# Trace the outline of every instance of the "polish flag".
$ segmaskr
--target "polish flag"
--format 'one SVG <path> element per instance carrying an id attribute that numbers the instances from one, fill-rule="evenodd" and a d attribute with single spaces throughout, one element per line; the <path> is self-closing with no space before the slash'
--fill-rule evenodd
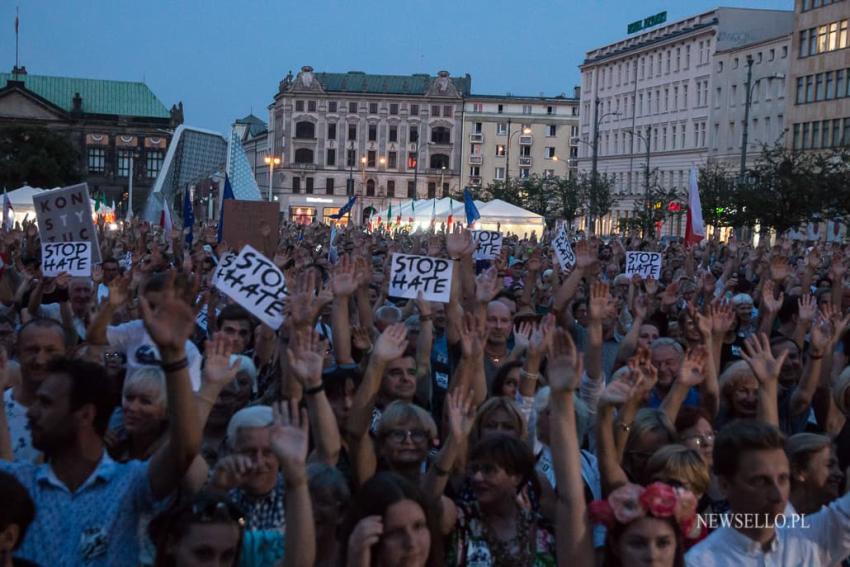
<path id="1" fill-rule="evenodd" d="M 160 225 L 163 230 L 163 234 L 166 235 L 166 239 L 170 239 L 170 236 L 173 228 L 173 224 L 170 211 L 167 203 L 163 208 L 161 214 L 160 221 Z"/>
<path id="2" fill-rule="evenodd" d="M 697 176 L 697 171 L 691 168 L 689 179 L 689 196 L 685 240 L 686 246 L 691 246 L 696 244 L 705 238 L 705 230 L 698 187 Z"/>

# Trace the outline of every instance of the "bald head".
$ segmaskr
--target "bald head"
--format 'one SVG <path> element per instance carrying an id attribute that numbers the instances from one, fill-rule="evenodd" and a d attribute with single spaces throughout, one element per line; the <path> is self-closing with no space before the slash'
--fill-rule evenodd
<path id="1" fill-rule="evenodd" d="M 488 342 L 494 345 L 506 344 L 512 328 L 512 322 L 510 310 L 505 304 L 499 301 L 491 301 L 487 307 L 486 329 L 488 334 Z"/>

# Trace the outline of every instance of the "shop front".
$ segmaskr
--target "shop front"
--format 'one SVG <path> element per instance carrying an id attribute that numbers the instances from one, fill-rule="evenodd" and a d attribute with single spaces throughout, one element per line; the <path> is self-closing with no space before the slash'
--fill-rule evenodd
<path id="1" fill-rule="evenodd" d="M 326 224 L 348 224 L 350 213 L 338 220 L 330 217 L 337 214 L 349 199 L 345 196 L 319 196 L 299 194 L 284 195 L 281 201 L 281 213 L 283 218 L 288 221 L 300 224 L 310 224 L 316 221 Z"/>

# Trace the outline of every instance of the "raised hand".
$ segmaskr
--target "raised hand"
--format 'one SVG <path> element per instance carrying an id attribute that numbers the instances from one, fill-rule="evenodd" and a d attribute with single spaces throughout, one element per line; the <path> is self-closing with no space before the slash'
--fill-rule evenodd
<path id="1" fill-rule="evenodd" d="M 569 332 L 559 327 L 554 330 L 548 346 L 546 375 L 552 392 L 564 392 L 575 391 L 579 385 L 583 370 L 583 360 Z"/>
<path id="2" fill-rule="evenodd" d="M 705 379 L 705 374 L 706 364 L 708 360 L 708 352 L 704 346 L 700 346 L 691 349 L 687 352 L 681 365 L 677 379 L 680 384 L 687 387 L 692 387 L 702 383 Z"/>
<path id="3" fill-rule="evenodd" d="M 254 470 L 255 464 L 251 458 L 247 456 L 238 454 L 232 454 L 221 458 L 217 461 L 211 475 L 211 482 L 213 486 L 220 490 L 229 490 L 241 486 L 245 480 L 246 476 Z"/>
<path id="4" fill-rule="evenodd" d="M 780 255 L 775 255 L 770 259 L 769 268 L 770 278 L 775 282 L 782 282 L 791 274 L 791 267 L 786 256 Z"/>
<path id="5" fill-rule="evenodd" d="M 386 328 L 376 341 L 372 354 L 378 361 L 386 363 L 402 356 L 408 346 L 406 326 L 402 323 L 397 323 Z"/>
<path id="6" fill-rule="evenodd" d="M 528 347 L 528 355 L 540 357 L 548 348 L 553 336 L 555 328 L 555 316 L 552 314 L 547 314 L 535 328 L 530 337 Z"/>
<path id="7" fill-rule="evenodd" d="M 97 265 L 92 267 L 92 271 L 91 278 L 94 283 L 98 284 L 102 281 L 103 277 L 103 273 L 101 265 Z"/>
<path id="8" fill-rule="evenodd" d="M 294 331 L 293 337 L 286 351 L 288 367 L 294 376 L 303 387 L 308 388 L 320 385 L 322 381 L 322 372 L 324 360 L 324 354 L 327 344 L 315 329 L 308 329 L 302 328 Z"/>
<path id="9" fill-rule="evenodd" d="M 596 249 L 591 247 L 589 242 L 585 240 L 581 240 L 575 244 L 574 251 L 576 258 L 575 268 L 582 270 L 586 270 L 594 266 L 598 263 L 598 259 Z"/>
<path id="10" fill-rule="evenodd" d="M 798 300 L 798 315 L 799 319 L 805 322 L 810 322 L 814 320 L 815 315 L 817 312 L 817 303 L 814 297 L 810 294 L 803 294 Z"/>
<path id="11" fill-rule="evenodd" d="M 501 282 L 499 280 L 497 270 L 493 267 L 491 267 L 480 273 L 476 278 L 476 298 L 479 303 L 488 303 L 493 300 L 502 288 Z"/>
<path id="12" fill-rule="evenodd" d="M 743 351 L 741 355 L 742 359 L 748 363 L 760 384 L 764 385 L 777 381 L 784 361 L 789 351 L 784 351 L 778 358 L 774 357 L 771 350 L 768 337 L 763 332 L 746 339 Z"/>
<path id="13" fill-rule="evenodd" d="M 598 404 L 600 408 L 607 407 L 619 407 L 625 404 L 632 397 L 638 386 L 638 382 L 641 378 L 637 378 L 638 381 L 634 381 L 623 379 L 613 381 L 608 384 L 603 392 L 600 396 Z"/>
<path id="14" fill-rule="evenodd" d="M 609 307 L 613 305 L 613 300 L 610 295 L 608 285 L 599 281 L 595 281 L 591 286 L 590 291 L 590 298 L 588 304 L 590 318 L 594 321 L 601 321 L 606 317 Z"/>
<path id="15" fill-rule="evenodd" d="M 210 383 L 222 388 L 228 384 L 235 378 L 240 366 L 240 364 L 238 360 L 230 364 L 230 358 L 233 353 L 233 342 L 222 333 L 218 332 L 213 335 L 212 340 L 208 340 L 205 344 L 203 378 L 204 383 Z"/>
<path id="16" fill-rule="evenodd" d="M 534 325 L 528 322 L 524 322 L 514 326 L 514 340 L 515 348 L 523 351 L 527 350 L 531 336 L 534 331 Z"/>
<path id="17" fill-rule="evenodd" d="M 352 345 L 361 352 L 367 352 L 372 346 L 372 342 L 368 330 L 363 327 L 357 326 L 351 327 Z"/>
<path id="18" fill-rule="evenodd" d="M 308 452 L 309 440 L 309 421 L 306 408 L 299 411 L 297 399 L 272 404 L 273 420 L 269 430 L 271 450 L 277 458 L 287 483 L 291 485 L 300 482 L 306 482 L 305 464 Z"/>
<path id="19" fill-rule="evenodd" d="M 447 252 L 450 258 L 459 258 L 473 255 L 475 248 L 475 243 L 471 232 L 455 224 L 453 231 L 445 236 Z"/>
<path id="20" fill-rule="evenodd" d="M 323 307 L 333 300 L 333 296 L 329 289 L 323 288 L 316 292 L 319 281 L 315 270 L 309 269 L 295 279 L 295 283 L 286 302 L 286 310 L 291 323 L 296 327 L 312 327 Z"/>
<path id="21" fill-rule="evenodd" d="M 481 356 L 487 337 L 486 325 L 482 324 L 474 314 L 470 313 L 465 313 L 459 333 L 462 352 L 462 356 L 469 359 L 474 359 Z"/>
<path id="22" fill-rule="evenodd" d="M 731 329 L 735 319 L 735 314 L 729 302 L 715 300 L 709 307 L 709 313 L 712 324 L 712 332 L 718 336 L 723 336 Z"/>
<path id="23" fill-rule="evenodd" d="M 146 330 L 161 351 L 184 351 L 186 343 L 193 333 L 195 325 L 195 314 L 193 308 L 177 296 L 174 287 L 174 271 L 168 274 L 161 301 L 153 307 L 143 295 L 140 299 L 141 312 Z"/>
<path id="24" fill-rule="evenodd" d="M 348 548 L 347 553 L 349 567 L 370 567 L 372 564 L 372 547 L 379 543 L 383 534 L 383 528 L 382 517 L 378 515 L 366 516 L 358 522 L 351 534 L 347 543 Z"/>
<path id="25" fill-rule="evenodd" d="M 446 406 L 448 413 L 448 423 L 451 434 L 456 440 L 461 441 L 467 438 L 472 428 L 475 419 L 476 409 L 473 403 L 473 392 L 469 391 L 462 393 L 462 388 L 456 388 L 446 396 Z"/>
<path id="26" fill-rule="evenodd" d="M 777 298 L 775 295 L 776 286 L 772 280 L 768 280 L 763 286 L 762 295 L 762 305 L 766 311 L 772 314 L 778 313 L 784 301 L 784 293 L 780 292 Z"/>
<path id="27" fill-rule="evenodd" d="M 661 303 L 663 307 L 670 307 L 675 305 L 678 300 L 678 287 L 677 283 L 673 282 L 665 288 L 661 295 Z"/>
<path id="28" fill-rule="evenodd" d="M 358 289 L 358 282 L 355 273 L 355 264 L 347 254 L 340 257 L 340 260 L 334 268 L 331 277 L 331 290 L 334 296 L 338 298 L 343 298 L 351 296 Z"/>
<path id="29" fill-rule="evenodd" d="M 109 292 L 108 299 L 109 305 L 114 308 L 119 308 L 123 306 L 128 302 L 130 290 L 131 278 L 126 274 L 115 277 L 108 285 Z"/>

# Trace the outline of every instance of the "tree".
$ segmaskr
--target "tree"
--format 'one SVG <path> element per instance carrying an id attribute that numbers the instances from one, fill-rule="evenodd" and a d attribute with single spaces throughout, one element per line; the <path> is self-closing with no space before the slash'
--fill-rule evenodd
<path id="1" fill-rule="evenodd" d="M 612 189 L 613 185 L 612 179 L 605 175 L 601 176 L 597 174 L 595 181 L 592 176 L 584 176 L 580 182 L 583 187 L 584 200 L 590 220 L 590 232 L 595 233 L 595 221 L 608 215 L 613 207 L 618 201 Z"/>
<path id="2" fill-rule="evenodd" d="M 734 175 L 720 164 L 716 162 L 710 162 L 698 170 L 698 184 L 704 222 L 718 229 L 722 227 L 733 226 L 738 215 L 738 210 L 740 203 L 737 183 Z"/>
<path id="3" fill-rule="evenodd" d="M 79 155 L 67 137 L 42 127 L 26 126 L 9 126 L 0 128 L 0 184 L 11 189 L 26 184 L 38 187 L 51 187 L 69 185 L 81 181 L 79 166 Z"/>
<path id="4" fill-rule="evenodd" d="M 620 225 L 622 230 L 637 230 L 645 237 L 655 235 L 655 223 L 663 220 L 669 215 L 668 206 L 671 202 L 677 201 L 681 196 L 679 192 L 673 189 L 666 189 L 657 183 L 657 168 L 650 171 L 648 179 L 646 177 L 642 195 L 635 199 L 633 209 L 630 218 L 621 220 Z M 646 167 L 643 172 L 646 176 Z"/>
<path id="5" fill-rule="evenodd" d="M 584 200 L 578 183 L 575 178 L 565 177 L 551 177 L 545 179 L 546 185 L 546 191 L 553 204 L 555 218 L 563 219 L 567 223 L 568 227 L 572 227 L 573 220 L 583 212 Z"/>
<path id="6" fill-rule="evenodd" d="M 520 181 L 516 177 L 505 181 L 494 181 L 482 190 L 482 197 L 486 200 L 498 199 L 520 206 L 525 207 L 525 200 L 522 196 L 522 189 Z"/>

